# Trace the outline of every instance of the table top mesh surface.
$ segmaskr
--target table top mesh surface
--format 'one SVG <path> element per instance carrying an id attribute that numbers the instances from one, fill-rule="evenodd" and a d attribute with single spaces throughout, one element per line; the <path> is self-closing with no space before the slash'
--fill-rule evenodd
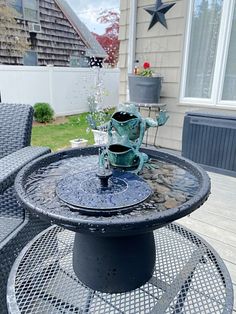
<path id="1" fill-rule="evenodd" d="M 109 294 L 91 290 L 78 281 L 72 267 L 72 257 L 74 233 L 59 227 L 51 227 L 44 232 L 27 246 L 19 256 L 12 270 L 8 284 L 8 304 L 10 313 L 35 314 L 73 313 L 112 314 L 126 313 L 130 314 L 181 313 L 232 313 L 233 298 L 231 281 L 228 272 L 219 256 L 203 241 L 193 233 L 175 224 L 171 224 L 154 232 L 156 247 L 156 264 L 153 276 L 150 281 L 138 289 L 127 293 Z"/>

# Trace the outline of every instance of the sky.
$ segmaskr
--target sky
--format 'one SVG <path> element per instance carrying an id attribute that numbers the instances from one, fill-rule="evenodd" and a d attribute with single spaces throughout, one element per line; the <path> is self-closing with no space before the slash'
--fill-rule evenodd
<path id="1" fill-rule="evenodd" d="M 114 9 L 119 10 L 119 0 L 67 0 L 67 1 L 73 9 L 78 15 L 82 22 L 88 27 L 90 31 L 100 34 L 104 34 L 105 25 L 103 24 L 98 23 L 96 20 L 100 12 L 106 9 Z"/>

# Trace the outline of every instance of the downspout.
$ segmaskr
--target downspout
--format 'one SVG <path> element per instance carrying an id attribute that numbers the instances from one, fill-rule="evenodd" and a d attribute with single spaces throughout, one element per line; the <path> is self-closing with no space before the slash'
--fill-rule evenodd
<path id="1" fill-rule="evenodd" d="M 136 43 L 137 23 L 137 1 L 139 0 L 130 0 L 130 7 L 129 24 L 128 51 L 127 67 L 127 71 L 128 73 L 132 73 L 134 68 L 135 57 L 136 47 Z M 129 96 L 128 87 L 128 83 L 127 85 L 127 93 L 126 95 L 128 101 Z"/>

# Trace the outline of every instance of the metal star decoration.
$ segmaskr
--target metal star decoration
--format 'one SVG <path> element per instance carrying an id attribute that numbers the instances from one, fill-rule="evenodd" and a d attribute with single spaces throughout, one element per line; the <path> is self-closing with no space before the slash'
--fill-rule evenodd
<path id="1" fill-rule="evenodd" d="M 163 26 L 167 28 L 167 25 L 165 15 L 175 4 L 176 3 L 163 4 L 161 0 L 156 0 L 156 2 L 155 6 L 149 7 L 144 8 L 144 10 L 148 12 L 152 17 L 148 30 L 149 30 L 158 22 L 160 22 Z"/>

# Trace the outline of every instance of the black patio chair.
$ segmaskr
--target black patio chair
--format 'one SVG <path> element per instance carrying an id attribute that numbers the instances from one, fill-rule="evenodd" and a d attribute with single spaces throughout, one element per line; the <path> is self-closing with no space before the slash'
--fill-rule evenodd
<path id="1" fill-rule="evenodd" d="M 8 276 L 15 259 L 24 246 L 36 235 L 49 225 L 37 218 L 32 216 L 17 203 L 14 187 L 14 180 L 18 172 L 21 168 L 32 160 L 45 154 L 50 152 L 50 149 L 43 147 L 34 147 L 30 146 L 31 135 L 33 115 L 33 109 L 30 105 L 6 104 L 0 104 L 0 314 L 7 313 L 6 298 L 6 289 Z"/>

